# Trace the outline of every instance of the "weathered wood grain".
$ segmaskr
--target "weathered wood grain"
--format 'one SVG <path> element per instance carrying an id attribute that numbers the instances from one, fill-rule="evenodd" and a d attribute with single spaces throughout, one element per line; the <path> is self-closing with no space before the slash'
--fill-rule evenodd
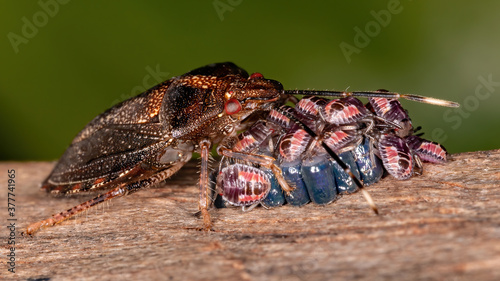
<path id="1" fill-rule="evenodd" d="M 398 181 L 388 178 L 368 188 L 381 212 L 378 217 L 372 213 L 360 193 L 343 197 L 334 203 L 325 207 L 310 204 L 301 208 L 286 206 L 270 210 L 259 208 L 245 214 L 239 209 L 225 209 L 212 211 L 215 232 L 196 231 L 202 222 L 192 215 L 197 209 L 196 163 L 192 163 L 159 188 L 145 190 L 91 210 L 57 226 L 43 230 L 33 237 L 21 237 L 20 233 L 29 224 L 76 205 L 89 197 L 54 198 L 39 191 L 39 184 L 49 172 L 54 163 L 0 163 L 0 182 L 2 187 L 0 202 L 6 206 L 7 200 L 6 182 L 8 169 L 16 169 L 16 215 L 18 227 L 16 237 L 16 273 L 11 275 L 3 265 L 0 276 L 15 279 L 40 278 L 94 280 L 129 279 L 216 280 L 288 280 L 325 279 L 405 280 L 418 279 L 453 280 L 500 280 L 500 150 L 455 154 L 454 160 L 445 165 L 425 165 L 425 175 L 406 181 Z M 6 227 L 2 227 L 2 261 L 8 251 Z M 0 213 L 3 225 L 7 225 L 7 210 L 3 207 Z"/>

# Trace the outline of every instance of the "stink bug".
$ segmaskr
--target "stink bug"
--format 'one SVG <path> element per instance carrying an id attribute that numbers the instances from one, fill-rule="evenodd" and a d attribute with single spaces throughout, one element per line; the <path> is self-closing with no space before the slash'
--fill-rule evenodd
<path id="1" fill-rule="evenodd" d="M 41 228 L 57 224 L 84 210 L 113 198 L 133 193 L 139 190 L 159 183 L 177 171 L 190 159 L 193 152 L 201 153 L 201 161 L 199 210 L 204 218 L 204 229 L 211 230 L 211 221 L 208 211 L 211 201 L 209 191 L 209 173 L 208 160 L 211 147 L 217 143 L 217 152 L 225 157 L 253 162 L 271 170 L 281 186 L 287 185 L 279 167 L 274 162 L 274 157 L 259 155 L 232 150 L 232 144 L 236 142 L 238 130 L 243 130 L 270 111 L 293 99 L 293 95 L 312 95 L 336 97 L 360 96 L 393 99 L 401 98 L 445 106 L 457 107 L 456 103 L 413 95 L 405 95 L 383 91 L 354 92 L 326 91 L 284 90 L 280 82 L 264 78 L 261 74 L 255 73 L 251 75 L 231 62 L 207 65 L 166 81 L 137 96 L 118 104 L 95 118 L 76 136 L 51 173 L 42 184 L 42 189 L 53 194 L 70 194 L 89 191 L 108 191 L 86 202 L 27 227 L 26 234 L 32 235 Z M 362 184 L 357 180 L 357 185 L 362 189 Z"/>

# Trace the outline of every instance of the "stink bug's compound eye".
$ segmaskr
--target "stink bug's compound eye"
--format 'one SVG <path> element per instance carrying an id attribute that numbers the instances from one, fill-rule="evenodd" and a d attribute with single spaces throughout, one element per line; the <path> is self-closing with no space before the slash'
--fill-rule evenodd
<path id="1" fill-rule="evenodd" d="M 226 102 L 225 106 L 225 110 L 226 114 L 230 115 L 238 113 L 242 108 L 242 107 L 239 101 L 235 99 L 230 99 Z"/>
<path id="2" fill-rule="evenodd" d="M 263 78 L 263 75 L 260 73 L 256 72 L 252 74 L 251 75 L 249 78 L 250 79 L 259 78 Z"/>

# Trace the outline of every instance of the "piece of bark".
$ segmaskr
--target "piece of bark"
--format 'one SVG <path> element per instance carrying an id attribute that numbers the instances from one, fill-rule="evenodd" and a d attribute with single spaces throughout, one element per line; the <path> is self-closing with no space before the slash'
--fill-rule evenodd
<path id="1" fill-rule="evenodd" d="M 0 199 L 7 206 L 7 169 L 16 169 L 16 274 L 9 273 L 4 265 L 0 276 L 16 279 L 36 278 L 93 280 L 120 279 L 134 280 L 147 279 L 199 280 L 260 279 L 268 280 L 351 279 L 384 280 L 434 279 L 441 280 L 500 280 L 500 150 L 481 152 L 455 154 L 452 161 L 444 165 L 425 164 L 423 176 L 414 177 L 407 181 L 398 181 L 388 177 L 367 188 L 379 208 L 380 215 L 376 216 L 371 212 L 361 193 L 344 196 L 328 206 L 309 205 L 300 208 L 285 206 L 269 210 L 258 208 L 246 213 L 237 208 L 223 209 L 211 211 L 215 232 L 197 231 L 203 222 L 192 214 L 197 211 L 197 166 L 191 162 L 176 175 L 157 188 L 148 189 L 98 206 L 57 226 L 43 229 L 33 237 L 21 237 L 20 233 L 28 225 L 74 206 L 91 197 L 53 197 L 39 191 L 39 184 L 48 174 L 55 163 L 1 163 L 0 181 L 4 187 Z M 1 260 L 6 260 L 8 251 L 6 226 L 1 230 L 4 249 Z M 1 216 L 7 226 L 7 211 L 4 207 Z"/>

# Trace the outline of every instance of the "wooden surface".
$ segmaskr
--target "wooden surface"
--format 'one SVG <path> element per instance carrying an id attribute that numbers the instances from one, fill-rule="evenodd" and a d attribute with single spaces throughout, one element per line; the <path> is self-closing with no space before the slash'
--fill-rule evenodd
<path id="1" fill-rule="evenodd" d="M 368 188 L 381 213 L 378 217 L 372 213 L 360 193 L 344 197 L 325 207 L 310 204 L 301 208 L 286 206 L 270 210 L 258 208 L 244 214 L 240 209 L 225 209 L 212 211 L 215 232 L 196 231 L 202 222 L 192 215 L 197 209 L 196 163 L 191 164 L 159 188 L 150 189 L 104 204 L 57 226 L 43 230 L 33 237 L 21 237 L 20 232 L 29 224 L 76 205 L 89 197 L 53 198 L 39 191 L 39 184 L 50 171 L 54 163 L 0 163 L 1 203 L 7 205 L 6 181 L 8 169 L 16 169 L 16 215 L 18 228 L 16 235 L 16 274 L 9 273 L 3 261 L 8 250 L 6 243 L 8 233 L 4 226 L 1 231 L 3 250 L 0 278 L 60 280 L 70 279 L 93 280 L 119 279 L 138 280 L 142 279 L 195 280 L 300 280 L 321 279 L 410 280 L 414 279 L 457 280 L 500 280 L 500 150 L 482 152 L 455 154 L 454 160 L 445 165 L 426 164 L 424 175 L 407 181 L 396 181 L 389 177 Z M 3 224 L 7 226 L 7 211 L 3 207 L 0 212 Z"/>

